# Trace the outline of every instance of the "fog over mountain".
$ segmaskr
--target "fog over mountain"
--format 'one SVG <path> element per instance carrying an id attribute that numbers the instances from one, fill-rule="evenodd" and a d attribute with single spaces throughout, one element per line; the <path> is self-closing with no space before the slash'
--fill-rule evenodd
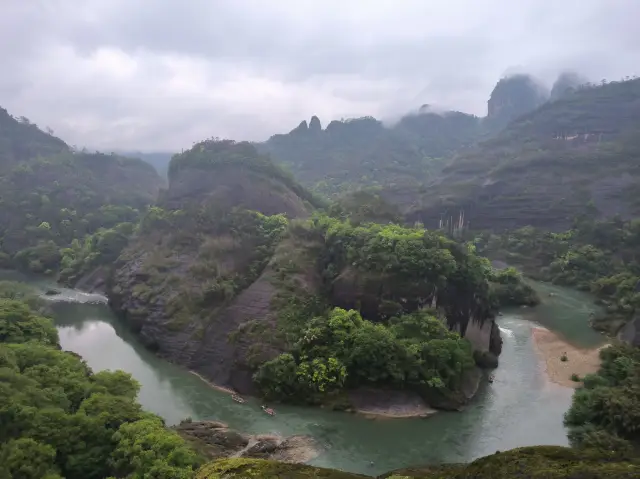
<path id="1" fill-rule="evenodd" d="M 482 116 L 487 114 L 487 94 L 506 73 L 527 71 L 550 88 L 560 72 L 570 70 L 598 83 L 603 77 L 612 80 L 637 73 L 640 43 L 636 20 L 640 15 L 640 4 L 634 0 L 569 0 L 562 2 L 534 0 L 433 1 L 311 1 L 193 0 L 189 2 L 104 0 L 32 2 L 3 0 L 0 18 L 0 60 L 4 70 L 0 82 L 0 104 L 14 114 L 24 115 L 42 127 L 48 126 L 70 143 L 100 149 L 122 148 L 145 151 L 179 150 L 209 136 L 262 141 L 275 133 L 288 131 L 302 119 L 317 115 L 326 123 L 333 119 L 371 115 L 381 119 L 394 118 L 426 103 Z"/>

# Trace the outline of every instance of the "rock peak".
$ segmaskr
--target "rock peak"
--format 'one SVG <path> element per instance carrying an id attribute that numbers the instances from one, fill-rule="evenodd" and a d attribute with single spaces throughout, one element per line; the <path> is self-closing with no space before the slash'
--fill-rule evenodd
<path id="1" fill-rule="evenodd" d="M 318 132 L 322 130 L 321 122 L 320 121 L 318 117 L 314 115 L 311 119 L 309 125 L 309 130 L 313 132 Z"/>

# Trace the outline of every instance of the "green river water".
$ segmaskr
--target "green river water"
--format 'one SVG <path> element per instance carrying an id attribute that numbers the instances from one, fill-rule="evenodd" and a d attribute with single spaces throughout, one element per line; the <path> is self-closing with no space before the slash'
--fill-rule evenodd
<path id="1" fill-rule="evenodd" d="M 53 302 L 54 315 L 63 348 L 80 354 L 94 370 L 121 369 L 132 374 L 142 385 L 139 400 L 145 408 L 162 416 L 171 425 L 184 418 L 221 420 L 239 431 L 251 433 L 311 434 L 323 444 L 324 450 L 311 464 L 373 475 L 408 465 L 445 462 L 466 462 L 487 454 L 520 446 L 544 444 L 567 445 L 566 431 L 562 423 L 563 415 L 570 405 L 572 390 L 550 383 L 532 343 L 531 326 L 536 323 L 559 332 L 568 340 L 582 346 L 593 346 L 603 343 L 603 338 L 588 327 L 589 314 L 596 309 L 589 297 L 581 293 L 542 283 L 535 283 L 544 303 L 536 308 L 507 312 L 498 318 L 504 343 L 494 383 L 485 382 L 471 405 L 462 412 L 440 413 L 425 419 L 369 419 L 353 414 L 278 405 L 276 417 L 266 416 L 253 399 L 241 405 L 231 401 L 228 395 L 213 389 L 193 374 L 153 355 L 142 347 L 135 337 L 111 312 L 101 296 L 63 289 Z M 31 283 L 44 289 L 47 284 L 38 280 Z"/>

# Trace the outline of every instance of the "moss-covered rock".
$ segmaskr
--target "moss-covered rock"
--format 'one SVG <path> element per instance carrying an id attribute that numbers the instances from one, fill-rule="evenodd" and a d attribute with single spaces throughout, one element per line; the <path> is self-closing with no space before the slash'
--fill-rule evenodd
<path id="1" fill-rule="evenodd" d="M 196 479 L 221 479 L 244 478 L 255 478 L 292 479 L 301 478 L 346 479 L 366 478 L 366 476 L 331 469 L 327 469 L 298 464 L 291 464 L 274 461 L 238 458 L 232 458 L 219 461 L 205 465 L 197 472 Z"/>
<path id="2" fill-rule="evenodd" d="M 587 451 L 554 446 L 538 446 L 516 449 L 483 457 L 469 464 L 448 464 L 400 469 L 381 475 L 378 479 L 554 479 L 637 479 L 640 475 L 640 459 L 627 457 L 615 452 Z M 293 479 L 313 478 L 344 479 L 369 477 L 361 475 L 297 464 L 287 464 L 271 461 L 247 459 L 227 459 L 204 465 L 197 474 L 196 479 L 249 478 L 282 478 Z"/>
<path id="3" fill-rule="evenodd" d="M 395 475 L 419 479 L 567 479 L 630 479 L 640 477 L 640 460 L 628 458 L 614 452 L 586 451 L 554 446 L 539 446 L 516 449 L 483 457 L 467 465 L 445 465 L 433 467 L 400 469 L 380 477 L 389 478 Z"/>

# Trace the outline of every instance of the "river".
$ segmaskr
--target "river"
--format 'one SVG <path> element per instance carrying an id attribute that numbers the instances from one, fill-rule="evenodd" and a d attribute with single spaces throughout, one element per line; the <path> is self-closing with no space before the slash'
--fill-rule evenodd
<path id="1" fill-rule="evenodd" d="M 111 312 L 101 296 L 63 289 L 52 305 L 62 347 L 80 354 L 94 370 L 121 369 L 130 373 L 141 383 L 139 399 L 143 407 L 160 415 L 171 425 L 185 418 L 219 420 L 240 431 L 250 433 L 311 434 L 324 444 L 325 449 L 311 464 L 373 475 L 408 465 L 447 462 L 466 462 L 481 456 L 516 447 L 542 444 L 567 445 L 566 431 L 562 423 L 563 415 L 569 407 L 573 390 L 549 383 L 532 341 L 530 328 L 537 323 L 561 333 L 568 340 L 582 346 L 593 346 L 603 343 L 603 338 L 588 327 L 589 314 L 596 309 L 589 297 L 581 293 L 537 282 L 534 286 L 542 295 L 543 303 L 540 307 L 507 312 L 499 318 L 504 344 L 494 382 L 483 384 L 473 403 L 462 412 L 440 413 L 425 419 L 369 419 L 353 414 L 278 405 L 275 418 L 265 415 L 254 400 L 242 405 L 232 402 L 227 394 L 214 390 L 196 376 L 181 368 L 156 357 L 144 348 L 124 325 Z M 45 281 L 30 281 L 40 288 L 47 288 Z"/>

